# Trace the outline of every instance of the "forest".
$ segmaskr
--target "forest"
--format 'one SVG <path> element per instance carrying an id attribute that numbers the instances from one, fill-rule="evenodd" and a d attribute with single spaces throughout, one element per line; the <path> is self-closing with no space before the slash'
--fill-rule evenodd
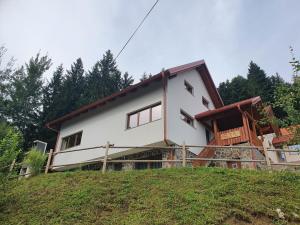
<path id="1" fill-rule="evenodd" d="M 48 148 L 53 148 L 56 140 L 56 133 L 46 128 L 45 124 L 82 106 L 121 90 L 133 84 L 135 79 L 126 72 L 120 72 L 111 50 L 106 51 L 100 59 L 90 69 L 85 70 L 82 58 L 76 59 L 74 63 L 67 68 L 61 65 L 54 69 L 53 75 L 49 80 L 45 79 L 45 74 L 53 64 L 49 56 L 38 53 L 23 65 L 19 67 L 15 66 L 15 58 L 7 59 L 7 51 L 6 47 L 0 47 L 0 166 L 6 162 L 10 162 L 18 155 L 27 151 L 31 147 L 34 140 L 41 140 L 48 143 Z M 261 96 L 264 103 L 271 105 L 281 127 L 300 124 L 300 80 L 299 76 L 300 64 L 293 54 L 293 50 L 291 47 L 291 60 L 287 59 L 294 72 L 291 82 L 287 82 L 277 73 L 273 75 L 269 75 L 252 60 L 248 66 L 248 73 L 244 76 L 238 75 L 219 84 L 218 89 L 225 105 L 255 96 Z M 140 81 L 152 75 L 142 74 Z"/>

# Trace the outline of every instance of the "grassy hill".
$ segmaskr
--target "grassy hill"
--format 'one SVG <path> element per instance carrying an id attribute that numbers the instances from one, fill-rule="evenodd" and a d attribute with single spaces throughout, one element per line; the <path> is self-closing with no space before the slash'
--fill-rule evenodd
<path id="1" fill-rule="evenodd" d="M 207 168 L 187 169 L 169 169 L 117 172 L 112 172 L 102 175 L 100 171 L 87 171 L 56 173 L 35 177 L 10 184 L 10 189 L 6 194 L 6 200 L 0 210 L 0 224 L 7 224 L 88 224 L 214 224 L 299 224 L 300 206 L 300 175 L 293 173 L 270 173 L 261 171 L 233 170 Z M 285 219 L 278 219 L 277 207 L 285 214 Z"/>

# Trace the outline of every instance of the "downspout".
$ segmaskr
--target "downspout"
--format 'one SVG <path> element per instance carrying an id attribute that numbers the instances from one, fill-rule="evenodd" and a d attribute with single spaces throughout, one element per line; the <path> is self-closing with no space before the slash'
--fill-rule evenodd
<path id="1" fill-rule="evenodd" d="M 168 78 L 165 73 L 165 71 L 162 71 L 162 75 L 163 89 L 163 140 L 166 145 L 169 146 L 169 144 L 167 140 L 167 86 Z"/>

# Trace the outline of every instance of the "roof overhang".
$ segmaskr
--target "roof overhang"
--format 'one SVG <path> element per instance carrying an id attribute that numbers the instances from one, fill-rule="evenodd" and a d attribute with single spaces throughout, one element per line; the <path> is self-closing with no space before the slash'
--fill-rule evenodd
<path id="1" fill-rule="evenodd" d="M 261 99 L 258 95 L 257 97 L 255 97 L 238 102 L 228 105 L 215 109 L 206 111 L 198 114 L 196 115 L 195 116 L 196 119 L 201 121 L 202 120 L 207 120 L 215 118 L 219 116 L 223 116 L 223 115 L 231 112 L 237 110 L 237 111 L 241 108 L 243 108 L 247 106 L 254 106 L 258 104 L 261 104 Z"/>
<path id="2" fill-rule="evenodd" d="M 53 130 L 58 131 L 62 123 L 89 111 L 103 106 L 117 99 L 125 96 L 131 93 L 136 91 L 141 88 L 145 87 L 157 81 L 161 81 L 164 75 L 166 75 L 169 77 L 181 73 L 196 69 L 200 75 L 207 89 L 215 107 L 215 108 L 219 108 L 224 106 L 223 102 L 219 94 L 210 74 L 208 70 L 204 60 L 200 60 L 191 63 L 171 68 L 161 72 L 147 79 L 120 91 L 113 94 L 109 96 L 98 100 L 90 104 L 83 106 L 76 110 L 50 122 L 46 124 L 46 127 Z"/>

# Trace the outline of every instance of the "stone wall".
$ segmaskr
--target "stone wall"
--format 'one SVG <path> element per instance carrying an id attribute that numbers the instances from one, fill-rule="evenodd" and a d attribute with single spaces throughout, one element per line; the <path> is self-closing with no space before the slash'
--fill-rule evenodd
<path id="1" fill-rule="evenodd" d="M 230 149 L 226 148 L 217 148 L 215 151 L 214 158 L 219 159 L 227 159 L 248 160 L 253 160 L 251 159 L 260 160 L 264 160 L 265 158 L 263 154 L 259 151 L 257 149 L 249 148 L 250 149 L 242 148 L 241 149 L 235 148 Z M 235 161 L 230 162 L 214 161 L 216 162 L 211 162 L 210 161 L 209 166 L 214 166 L 226 168 L 231 164 L 235 164 L 238 168 L 255 169 L 262 169 L 266 167 L 266 163 L 256 162 L 233 162 Z M 250 146 L 250 144 L 248 143 L 244 143 L 240 145 L 243 146 Z M 239 145 L 234 145 L 237 146 Z"/>

